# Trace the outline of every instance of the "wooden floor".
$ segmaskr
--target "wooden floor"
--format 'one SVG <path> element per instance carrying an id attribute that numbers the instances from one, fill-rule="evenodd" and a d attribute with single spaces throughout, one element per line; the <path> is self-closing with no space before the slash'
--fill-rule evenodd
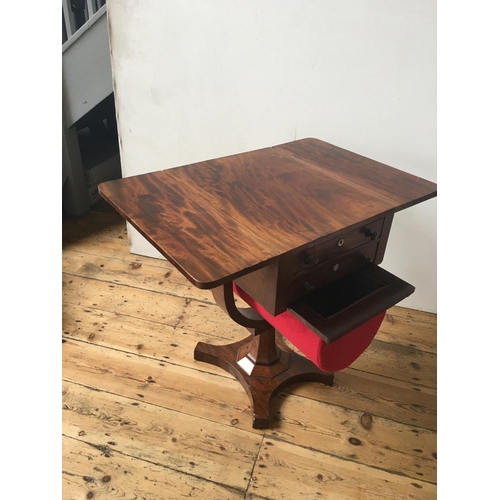
<path id="1" fill-rule="evenodd" d="M 197 289 L 167 262 L 129 254 L 125 223 L 101 200 L 84 218 L 63 218 L 63 412 L 63 499 L 217 499 L 436 499 L 436 315 L 396 307 L 390 310 L 374 342 L 352 367 L 336 374 L 334 388 L 315 383 L 296 384 L 278 396 L 273 427 L 265 431 L 251 429 L 251 412 L 247 395 L 236 380 L 221 369 L 193 360 L 193 351 L 198 340 L 221 345 L 244 338 L 248 331 L 233 323 L 216 307 L 210 292 Z"/>

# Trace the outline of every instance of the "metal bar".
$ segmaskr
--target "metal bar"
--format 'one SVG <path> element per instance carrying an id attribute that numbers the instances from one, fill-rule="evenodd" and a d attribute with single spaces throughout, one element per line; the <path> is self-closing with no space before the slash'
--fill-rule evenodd
<path id="1" fill-rule="evenodd" d="M 94 1 L 92 0 L 86 0 L 87 9 L 88 15 L 88 19 L 89 19 L 95 14 L 95 10 Z"/>
<path id="2" fill-rule="evenodd" d="M 62 6 L 68 39 L 76 32 L 74 18 L 69 4 L 71 0 L 62 0 Z"/>

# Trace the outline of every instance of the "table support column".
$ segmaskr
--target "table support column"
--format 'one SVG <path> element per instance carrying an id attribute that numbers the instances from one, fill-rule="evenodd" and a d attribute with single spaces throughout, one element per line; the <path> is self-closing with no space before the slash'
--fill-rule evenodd
<path id="1" fill-rule="evenodd" d="M 231 282 L 214 290 L 214 297 L 219 306 L 227 312 L 233 320 L 247 328 L 251 335 L 240 341 L 227 345 L 217 346 L 201 342 L 197 344 L 194 353 L 195 360 L 206 362 L 220 367 L 232 374 L 241 384 L 247 393 L 253 408 L 253 428 L 269 428 L 271 424 L 271 405 L 276 394 L 291 384 L 305 381 L 318 382 L 333 386 L 333 374 L 328 374 L 322 371 L 306 358 L 292 351 L 281 340 L 277 341 L 275 329 L 254 311 L 250 309 L 241 309 L 236 307 Z"/>

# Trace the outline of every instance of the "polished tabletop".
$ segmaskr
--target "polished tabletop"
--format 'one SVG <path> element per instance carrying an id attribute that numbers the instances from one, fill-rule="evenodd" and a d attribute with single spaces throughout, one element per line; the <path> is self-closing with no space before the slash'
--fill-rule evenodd
<path id="1" fill-rule="evenodd" d="M 272 147 L 164 170 L 106 182 L 99 186 L 99 192 L 114 208 L 198 288 L 213 288 L 269 264 L 306 245 L 360 223 L 393 213 L 436 196 L 436 184 L 317 139 L 307 138 Z"/>

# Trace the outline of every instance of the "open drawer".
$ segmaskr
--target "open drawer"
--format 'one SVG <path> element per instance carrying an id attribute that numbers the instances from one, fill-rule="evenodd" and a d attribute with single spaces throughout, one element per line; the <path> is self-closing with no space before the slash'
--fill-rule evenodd
<path id="1" fill-rule="evenodd" d="M 290 304 L 287 309 L 326 343 L 331 343 L 393 306 L 414 292 L 415 288 L 411 285 L 374 264 L 368 264 L 363 268 L 356 270 L 300 299 Z"/>

